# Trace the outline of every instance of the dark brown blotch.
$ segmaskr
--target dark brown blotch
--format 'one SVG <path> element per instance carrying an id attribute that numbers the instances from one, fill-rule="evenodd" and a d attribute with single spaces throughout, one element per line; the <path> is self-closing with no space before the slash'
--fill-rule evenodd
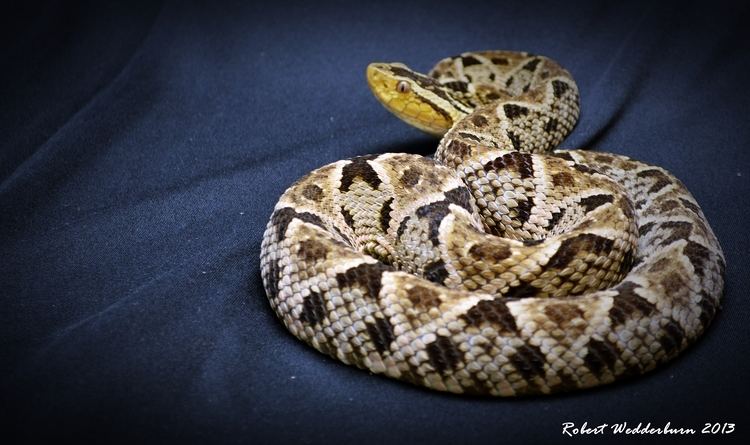
<path id="1" fill-rule="evenodd" d="M 354 230 L 355 226 L 354 218 L 352 214 L 350 213 L 348 209 L 342 207 L 340 212 L 342 215 L 346 224 L 353 230 Z"/>
<path id="2" fill-rule="evenodd" d="M 334 242 L 340 245 L 346 245 L 351 246 L 351 241 L 338 227 L 334 226 L 333 225 L 333 229 L 338 237 L 334 237 Z"/>
<path id="3" fill-rule="evenodd" d="M 584 361 L 587 367 L 596 375 L 601 375 L 605 368 L 613 371 L 619 352 L 615 345 L 605 339 L 599 340 L 591 338 L 587 346 L 587 354 L 584 358 Z"/>
<path id="4" fill-rule="evenodd" d="M 344 272 L 337 274 L 335 278 L 339 287 L 344 288 L 349 288 L 356 287 L 362 290 L 366 297 L 377 299 L 379 295 L 382 286 L 381 279 L 384 272 L 394 271 L 392 267 L 379 263 L 364 263 L 349 269 Z"/>
<path id="5" fill-rule="evenodd" d="M 551 218 L 548 220 L 548 224 L 546 228 L 549 230 L 554 228 L 558 223 L 564 215 L 566 209 L 562 208 L 564 209 L 561 209 L 557 212 L 551 214 Z"/>
<path id="6" fill-rule="evenodd" d="M 575 185 L 575 179 L 573 175 L 565 171 L 561 171 L 552 175 L 552 179 L 553 183 L 556 187 L 569 187 Z"/>
<path id="7" fill-rule="evenodd" d="M 623 255 L 623 257 L 621 261 L 620 266 L 618 270 L 623 273 L 630 271 L 639 260 L 636 256 L 635 252 L 632 250 L 627 250 Z"/>
<path id="8" fill-rule="evenodd" d="M 690 210 L 698 216 L 701 217 L 701 211 L 699 207 L 694 203 L 689 200 L 684 198 L 680 198 L 680 200 L 684 206 Z"/>
<path id="9" fill-rule="evenodd" d="M 669 200 L 663 201 L 660 206 L 660 211 L 664 213 L 671 211 L 680 207 L 680 204 L 675 200 L 671 199 Z"/>
<path id="10" fill-rule="evenodd" d="M 558 126 L 558 120 L 554 118 L 550 118 L 543 128 L 545 132 L 550 133 L 556 131 L 556 130 Z"/>
<path id="11" fill-rule="evenodd" d="M 475 114 L 477 115 L 472 116 L 471 121 L 475 126 L 480 127 L 484 127 L 488 125 L 488 121 L 487 118 L 480 114 Z"/>
<path id="12" fill-rule="evenodd" d="M 397 239 L 400 239 L 404 232 L 405 232 L 407 225 L 411 218 L 409 216 L 405 216 L 399 224 L 396 235 Z"/>
<path id="13" fill-rule="evenodd" d="M 536 295 L 540 292 L 540 289 L 526 282 L 522 282 L 518 286 L 512 287 L 505 293 L 502 295 L 506 298 L 511 299 L 520 299 L 525 298 L 532 297 Z"/>
<path id="14" fill-rule="evenodd" d="M 652 185 L 648 191 L 649 195 L 657 192 L 668 185 L 672 184 L 672 181 L 667 174 L 660 170 L 656 169 L 650 169 L 638 172 L 636 176 L 640 178 L 650 178 L 655 180 L 656 182 Z"/>
<path id="15" fill-rule="evenodd" d="M 649 194 L 653 194 L 659 191 L 665 187 L 671 184 L 671 181 L 667 179 L 658 179 L 656 183 L 654 183 L 648 191 Z"/>
<path id="16" fill-rule="evenodd" d="M 556 98 L 561 98 L 564 93 L 570 89 L 570 86 L 566 83 L 560 80 L 554 80 L 552 81 L 553 93 Z"/>
<path id="17" fill-rule="evenodd" d="M 504 104 L 503 108 L 505 115 L 510 119 L 514 119 L 521 116 L 525 116 L 529 114 L 529 109 L 525 107 L 514 104 Z"/>
<path id="18" fill-rule="evenodd" d="M 461 353 L 449 337 L 439 335 L 434 342 L 426 345 L 426 350 L 428 355 L 428 359 L 430 363 L 438 372 L 443 373 L 449 370 L 454 370 L 460 361 L 461 357 Z"/>
<path id="19" fill-rule="evenodd" d="M 597 173 L 597 171 L 585 165 L 577 163 L 573 165 L 573 168 L 578 171 L 585 174 L 590 174 Z"/>
<path id="20" fill-rule="evenodd" d="M 472 56 L 465 56 L 461 58 L 463 66 L 466 67 L 477 65 L 481 64 L 481 61 Z"/>
<path id="21" fill-rule="evenodd" d="M 546 240 L 543 238 L 539 239 L 527 239 L 521 240 L 524 246 L 534 246 L 542 243 Z"/>
<path id="22" fill-rule="evenodd" d="M 684 280 L 681 277 L 679 273 L 675 272 L 671 272 L 665 276 L 661 279 L 661 284 L 669 296 L 672 297 L 680 295 L 680 290 L 686 288 Z M 653 271 L 653 268 L 649 270 Z"/>
<path id="23" fill-rule="evenodd" d="M 582 318 L 584 314 L 582 310 L 575 304 L 563 303 L 557 303 L 553 304 L 549 304 L 543 309 L 546 316 L 560 327 L 565 327 L 569 325 L 571 321 L 577 318 Z"/>
<path id="24" fill-rule="evenodd" d="M 669 258 L 661 258 L 649 267 L 649 271 L 655 273 L 659 273 L 665 270 L 672 262 L 673 261 Z"/>
<path id="25" fill-rule="evenodd" d="M 590 212 L 595 209 L 605 204 L 612 203 L 614 199 L 612 195 L 601 194 L 599 195 L 594 195 L 586 197 L 581 199 L 579 204 L 583 207 L 586 213 Z"/>
<path id="26" fill-rule="evenodd" d="M 382 354 L 390 350 L 390 345 L 395 339 L 392 325 L 386 318 L 374 317 L 376 323 L 365 323 L 369 335 L 379 353 Z"/>
<path id="27" fill-rule="evenodd" d="M 640 238 L 641 237 L 643 237 L 648 233 L 655 227 L 655 223 L 653 222 L 649 222 L 642 225 L 638 228 Z"/>
<path id="28" fill-rule="evenodd" d="M 707 328 L 713 319 L 715 315 L 718 305 L 718 301 L 704 291 L 700 292 L 701 299 L 699 305 L 701 309 L 701 314 L 699 315 L 699 319 L 703 328 Z"/>
<path id="29" fill-rule="evenodd" d="M 441 304 L 440 293 L 435 290 L 425 286 L 416 285 L 407 291 L 407 297 L 415 308 L 427 310 L 433 307 L 437 307 Z"/>
<path id="30" fill-rule="evenodd" d="M 276 227 L 277 242 L 280 242 L 285 239 L 288 226 L 294 218 L 317 226 L 325 230 L 325 226 L 320 218 L 316 215 L 306 212 L 297 213 L 294 209 L 287 207 L 276 210 L 271 217 L 271 224 Z"/>
<path id="31" fill-rule="evenodd" d="M 689 240 L 683 249 L 683 253 L 685 254 L 692 265 L 696 274 L 702 277 L 705 277 L 706 264 L 710 259 L 712 254 L 710 250 L 698 243 Z"/>
<path id="32" fill-rule="evenodd" d="M 636 293 L 635 291 L 639 286 L 632 282 L 624 281 L 614 289 L 619 293 L 613 299 L 613 303 L 610 309 L 609 314 L 614 326 L 622 325 L 628 320 L 640 316 L 647 316 L 653 313 L 656 309 L 654 305 L 647 300 Z"/>
<path id="33" fill-rule="evenodd" d="M 528 200 L 518 200 L 518 206 L 514 208 L 516 213 L 515 219 L 522 224 L 528 221 L 530 217 L 531 213 L 531 209 L 532 209 L 534 205 L 532 201 Z"/>
<path id="34" fill-rule="evenodd" d="M 497 172 L 504 170 L 514 171 L 518 173 L 522 179 L 524 179 L 532 177 L 534 172 L 533 167 L 533 159 L 531 153 L 511 152 L 502 155 L 486 163 L 483 167 L 486 172 L 493 171 Z"/>
<path id="35" fill-rule="evenodd" d="M 273 300 L 278 297 L 278 285 L 281 278 L 281 273 L 282 271 L 279 265 L 279 260 L 271 260 L 268 264 L 268 268 L 264 276 L 264 285 L 266 293 L 269 299 Z"/>
<path id="36" fill-rule="evenodd" d="M 464 132 L 457 132 L 458 136 L 465 139 L 468 139 L 474 142 L 478 143 L 482 142 L 480 138 L 472 134 Z"/>
<path id="37" fill-rule="evenodd" d="M 467 144 L 456 139 L 455 139 L 449 143 L 447 147 L 454 155 L 460 158 L 464 158 L 471 153 L 471 146 Z"/>
<path id="38" fill-rule="evenodd" d="M 395 198 L 391 197 L 383 203 L 380 212 L 380 222 L 381 228 L 384 233 L 388 231 L 391 219 L 391 210 L 392 210 L 391 206 Z"/>
<path id="39" fill-rule="evenodd" d="M 575 161 L 571 154 L 567 152 L 555 152 L 549 155 L 560 159 L 576 162 Z"/>
<path id="40" fill-rule="evenodd" d="M 540 59 L 535 58 L 530 61 L 523 66 L 523 69 L 534 72 L 540 62 Z"/>
<path id="41" fill-rule="evenodd" d="M 419 181 L 422 174 L 421 169 L 414 167 L 408 167 L 403 173 L 399 181 L 406 187 L 410 188 L 416 185 Z"/>
<path id="42" fill-rule="evenodd" d="M 470 326 L 479 327 L 486 323 L 495 326 L 500 333 L 513 333 L 517 332 L 517 328 L 514 317 L 510 312 L 505 301 L 499 297 L 491 300 L 482 300 L 469 309 L 465 314 L 460 317 Z"/>
<path id="43" fill-rule="evenodd" d="M 449 204 L 450 204 L 447 200 L 443 200 L 424 205 L 416 210 L 416 214 L 419 218 L 428 219 L 428 235 L 431 242 L 436 246 L 439 242 L 438 236 L 439 234 L 439 227 L 446 215 L 450 213 Z"/>
<path id="44" fill-rule="evenodd" d="M 468 254 L 476 261 L 484 261 L 492 263 L 498 263 L 501 261 L 510 257 L 512 253 L 507 244 L 503 243 L 498 243 L 493 245 L 485 244 L 475 244 L 469 249 Z"/>
<path id="45" fill-rule="evenodd" d="M 423 274 L 424 278 L 434 283 L 440 284 L 444 284 L 445 279 L 449 276 L 449 274 L 446 268 L 443 260 L 438 260 L 424 266 L 423 270 Z"/>
<path id="46" fill-rule="evenodd" d="M 584 233 L 576 236 L 564 239 L 561 243 L 556 253 L 550 259 L 546 266 L 548 268 L 555 268 L 562 269 L 568 265 L 576 256 L 577 252 L 588 252 L 596 254 L 607 253 L 612 250 L 613 240 L 611 239 L 588 233 Z"/>
<path id="47" fill-rule="evenodd" d="M 685 338 L 685 334 L 684 331 L 678 322 L 670 318 L 662 328 L 664 333 L 662 335 L 658 340 L 668 355 L 678 352 L 682 349 L 682 345 Z"/>
<path id="48" fill-rule="evenodd" d="M 306 198 L 313 201 L 318 202 L 322 199 L 323 195 L 323 190 L 318 186 L 314 184 L 309 184 L 304 187 L 302 191 L 302 195 Z"/>
<path id="49" fill-rule="evenodd" d="M 518 151 L 522 149 L 522 146 L 520 137 L 513 132 L 511 131 L 506 131 L 506 135 L 510 140 L 514 150 Z"/>
<path id="50" fill-rule="evenodd" d="M 668 221 L 661 224 L 659 228 L 671 230 L 672 232 L 669 237 L 665 238 L 661 243 L 662 246 L 666 246 L 676 241 L 684 239 L 685 240 L 689 240 L 689 237 L 692 232 L 693 226 L 690 222 L 682 221 Z"/>
<path id="51" fill-rule="evenodd" d="M 325 317 L 326 313 L 325 304 L 321 295 L 316 292 L 311 292 L 310 295 L 303 299 L 303 309 L 300 315 L 300 320 L 314 326 L 320 323 Z"/>
<path id="52" fill-rule="evenodd" d="M 325 259 L 328 252 L 328 250 L 324 244 L 314 239 L 308 239 L 306 240 L 302 240 L 298 245 L 298 254 L 303 261 L 308 262 L 317 262 L 318 260 Z"/>
<path id="53" fill-rule="evenodd" d="M 539 347 L 529 344 L 525 344 L 517 349 L 516 353 L 510 356 L 509 360 L 513 365 L 526 380 L 529 380 L 534 377 L 542 377 L 546 374 L 544 370 L 546 359 Z"/>
<path id="54" fill-rule="evenodd" d="M 463 186 L 460 186 L 453 189 L 449 190 L 444 193 L 447 202 L 457 205 L 465 209 L 471 213 L 473 209 L 472 208 L 472 197 L 469 189 Z"/>
<path id="55" fill-rule="evenodd" d="M 369 184 L 373 189 L 377 189 L 382 182 L 377 173 L 369 163 L 368 161 L 371 157 L 362 156 L 351 159 L 351 162 L 343 167 L 341 180 L 340 191 L 343 192 L 347 192 L 357 177 Z"/>
<path id="56" fill-rule="evenodd" d="M 626 218 L 630 220 L 634 220 L 635 219 L 635 215 L 634 210 L 632 203 L 633 202 L 628 199 L 620 202 L 620 209 L 623 214 Z"/>
<path id="57" fill-rule="evenodd" d="M 457 92 L 466 93 L 468 90 L 468 83 L 463 81 L 450 81 L 452 82 L 447 82 L 443 84 L 444 86 Z"/>
<path id="58" fill-rule="evenodd" d="M 557 375 L 560 379 L 560 383 L 551 388 L 553 392 L 565 392 L 575 390 L 580 388 L 580 385 L 574 376 L 566 374 L 561 370 Z"/>

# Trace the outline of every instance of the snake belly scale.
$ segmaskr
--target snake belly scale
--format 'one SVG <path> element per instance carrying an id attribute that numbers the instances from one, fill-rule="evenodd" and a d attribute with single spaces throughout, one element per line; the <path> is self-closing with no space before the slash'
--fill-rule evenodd
<path id="1" fill-rule="evenodd" d="M 721 248 L 697 202 L 681 182 L 664 169 L 614 154 L 555 149 L 575 125 L 579 112 L 578 88 L 569 73 L 549 58 L 517 52 L 487 51 L 466 53 L 440 61 L 426 76 L 398 63 L 369 65 L 367 72 L 369 86 L 380 102 L 405 122 L 442 137 L 434 159 L 399 153 L 363 156 L 331 163 L 308 174 L 286 190 L 272 213 L 261 246 L 261 274 L 271 306 L 290 332 L 311 346 L 347 364 L 442 391 L 503 396 L 551 393 L 595 386 L 648 371 L 676 356 L 704 332 L 717 311 L 723 290 L 725 265 Z"/>

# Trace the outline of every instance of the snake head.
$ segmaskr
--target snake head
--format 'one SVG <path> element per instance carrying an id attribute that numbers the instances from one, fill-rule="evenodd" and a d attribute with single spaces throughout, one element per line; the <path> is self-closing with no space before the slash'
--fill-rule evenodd
<path id="1" fill-rule="evenodd" d="M 470 111 L 465 104 L 460 103 L 447 92 L 446 88 L 434 79 L 409 69 L 406 65 L 399 63 L 371 63 L 367 68 L 367 78 L 370 89 L 383 106 L 405 122 L 430 134 L 441 136 Z"/>

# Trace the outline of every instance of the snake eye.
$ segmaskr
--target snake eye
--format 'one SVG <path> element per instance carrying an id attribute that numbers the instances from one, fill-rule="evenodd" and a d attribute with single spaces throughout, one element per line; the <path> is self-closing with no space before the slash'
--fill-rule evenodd
<path id="1" fill-rule="evenodd" d="M 406 81 L 399 81 L 396 87 L 397 91 L 401 93 L 406 93 L 410 91 L 410 84 Z"/>

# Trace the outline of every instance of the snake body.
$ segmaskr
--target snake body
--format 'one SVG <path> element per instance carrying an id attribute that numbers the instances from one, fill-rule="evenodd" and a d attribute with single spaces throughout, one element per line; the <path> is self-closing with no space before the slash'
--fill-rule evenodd
<path id="1" fill-rule="evenodd" d="M 551 59 L 517 52 L 489 51 L 463 54 L 440 61 L 427 76 L 398 63 L 369 65 L 367 73 L 370 88 L 383 105 L 409 124 L 442 137 L 434 160 L 410 154 L 387 153 L 338 161 L 315 170 L 293 184 L 279 200 L 267 226 L 261 248 L 262 279 L 272 308 L 294 336 L 344 363 L 441 391 L 506 396 L 557 392 L 595 386 L 648 371 L 677 355 L 704 332 L 716 314 L 723 289 L 724 260 L 721 248 L 698 204 L 682 183 L 664 169 L 610 153 L 553 150 L 574 127 L 579 111 L 578 89 L 570 74 Z"/>

